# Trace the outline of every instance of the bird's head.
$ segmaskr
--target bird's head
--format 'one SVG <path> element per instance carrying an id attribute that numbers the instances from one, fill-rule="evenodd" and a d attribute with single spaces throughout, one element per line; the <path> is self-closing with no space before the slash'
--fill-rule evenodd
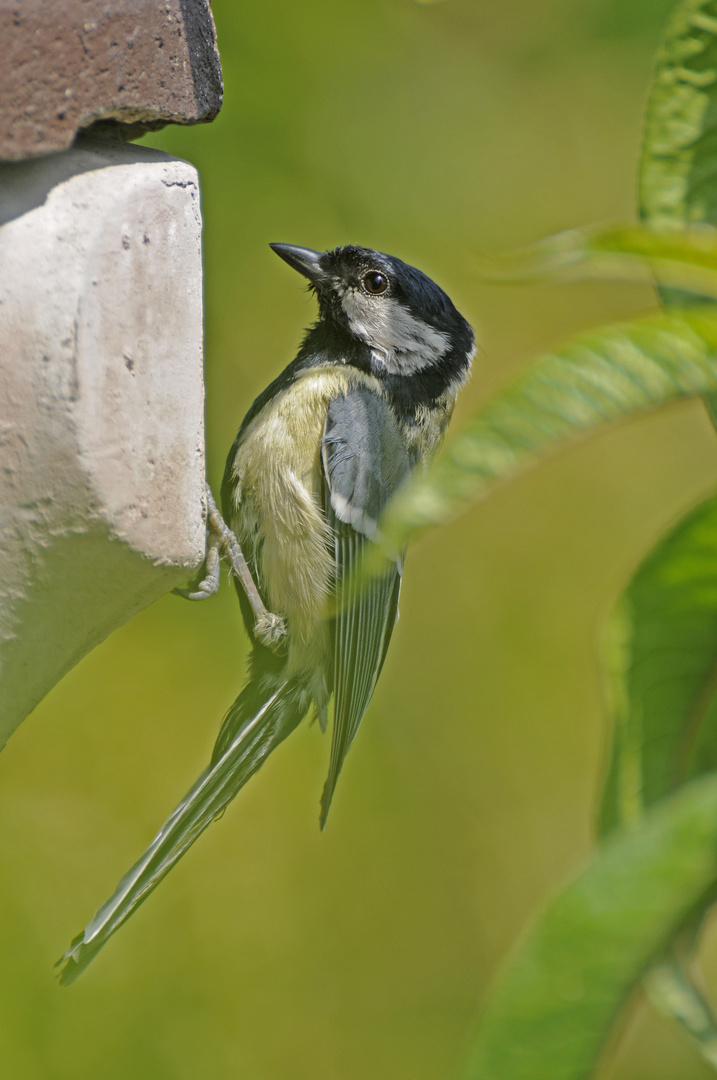
<path id="1" fill-rule="evenodd" d="M 432 367 L 448 363 L 466 373 L 474 351 L 474 332 L 445 293 L 425 274 L 395 257 L 354 245 L 339 247 L 324 253 L 288 244 L 271 244 L 272 249 L 291 266 L 307 278 L 318 299 L 320 323 L 342 337 L 347 334 L 370 350 L 372 366 L 378 374 L 410 376 Z"/>

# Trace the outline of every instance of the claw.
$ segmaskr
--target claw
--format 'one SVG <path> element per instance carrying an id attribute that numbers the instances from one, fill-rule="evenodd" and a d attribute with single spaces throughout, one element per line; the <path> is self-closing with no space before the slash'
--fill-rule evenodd
<path id="1" fill-rule="evenodd" d="M 216 594 L 218 590 L 218 582 L 208 577 L 201 581 L 195 590 L 191 590 L 183 587 L 175 587 L 172 591 L 174 594 L 191 601 L 196 601 L 208 598 Z"/>
<path id="2" fill-rule="evenodd" d="M 255 617 L 254 633 L 259 641 L 274 652 L 281 651 L 287 631 L 284 620 L 280 616 L 267 611 L 250 572 L 237 538 L 224 521 L 216 505 L 211 489 L 206 485 L 208 543 L 204 578 L 191 588 L 176 588 L 172 590 L 176 595 L 191 601 L 203 600 L 216 594 L 219 588 L 220 572 L 220 555 L 224 555 L 229 563 L 232 574 L 241 582 Z"/>
<path id="3" fill-rule="evenodd" d="M 171 591 L 187 600 L 196 601 L 205 599 L 214 595 L 218 592 L 220 577 L 220 563 L 219 540 L 214 532 L 210 531 L 207 544 L 207 553 L 204 565 L 205 577 L 192 588 L 176 588 Z"/>

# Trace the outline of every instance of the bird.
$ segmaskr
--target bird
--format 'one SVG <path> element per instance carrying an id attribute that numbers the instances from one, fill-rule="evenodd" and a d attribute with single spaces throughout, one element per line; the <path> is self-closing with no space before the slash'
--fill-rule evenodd
<path id="1" fill-rule="evenodd" d="M 444 291 L 421 271 L 393 256 L 349 243 L 324 252 L 287 243 L 273 243 L 271 249 L 306 280 L 318 303 L 318 319 L 306 332 L 296 356 L 251 404 L 229 452 L 221 487 L 221 515 L 208 489 L 209 522 L 214 538 L 208 548 L 207 577 L 188 596 L 194 599 L 214 593 L 219 580 L 219 553 L 228 555 L 251 648 L 248 681 L 223 719 L 210 763 L 109 899 L 59 960 L 61 983 L 71 983 L 205 829 L 220 814 L 270 753 L 311 713 L 325 731 L 333 698 L 333 720 L 329 768 L 320 803 L 320 828 L 324 829 L 340 771 L 375 690 L 396 621 L 405 551 L 394 551 L 378 573 L 362 574 L 365 561 L 380 540 L 381 519 L 391 498 L 433 458 L 441 443 L 461 388 L 468 378 L 475 349 L 474 331 Z"/>

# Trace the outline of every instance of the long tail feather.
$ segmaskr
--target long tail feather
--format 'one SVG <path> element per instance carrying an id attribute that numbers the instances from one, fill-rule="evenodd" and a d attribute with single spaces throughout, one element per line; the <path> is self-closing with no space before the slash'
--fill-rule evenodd
<path id="1" fill-rule="evenodd" d="M 401 579 L 398 568 L 388 574 L 362 582 L 361 576 L 349 575 L 335 620 L 334 718 L 329 773 L 321 796 L 320 829 L 324 830 L 338 778 L 347 754 L 369 705 L 384 662 L 396 618 Z M 336 542 L 345 547 L 360 548 L 362 538 L 345 534 Z M 360 565 L 361 555 L 343 556 L 344 565 Z"/>
<path id="2" fill-rule="evenodd" d="M 112 897 L 101 907 L 82 933 L 75 938 L 58 963 L 60 984 L 68 985 L 86 968 L 108 939 L 135 911 L 217 815 L 221 813 L 271 752 L 299 723 L 307 709 L 306 695 L 295 679 L 263 695 L 256 682 L 249 683 L 230 710 L 223 724 L 212 761 L 172 813 L 141 857 L 121 879 Z"/>

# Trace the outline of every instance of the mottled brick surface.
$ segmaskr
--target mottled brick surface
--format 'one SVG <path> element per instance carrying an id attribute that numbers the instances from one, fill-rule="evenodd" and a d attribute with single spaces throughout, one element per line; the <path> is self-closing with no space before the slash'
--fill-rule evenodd
<path id="1" fill-rule="evenodd" d="M 206 0 L 0 0 L 0 159 L 19 160 L 69 148 L 77 131 L 96 123 L 115 128 L 123 137 L 132 138 L 170 122 L 188 124 L 211 121 L 218 113 L 222 99 L 221 72 L 212 16 Z"/>

